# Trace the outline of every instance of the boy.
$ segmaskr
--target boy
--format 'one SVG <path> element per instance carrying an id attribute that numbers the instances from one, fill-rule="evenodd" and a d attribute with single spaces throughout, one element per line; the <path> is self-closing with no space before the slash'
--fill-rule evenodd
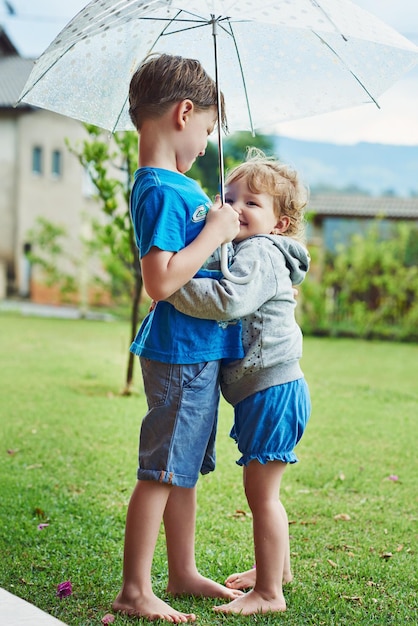
<path id="1" fill-rule="evenodd" d="M 162 301 L 193 277 L 212 253 L 222 244 L 231 241 L 240 228 L 237 213 L 228 205 L 220 206 L 219 199 L 211 209 L 209 199 L 196 182 L 184 176 L 196 158 L 204 154 L 208 138 L 217 122 L 216 85 L 197 61 L 164 54 L 150 56 L 135 72 L 130 85 L 130 115 L 139 135 L 139 162 L 131 197 L 131 214 L 141 259 L 144 286 L 149 296 L 158 303 L 145 319 L 130 349 L 140 357 L 148 410 L 141 427 L 138 478 L 128 508 L 126 524 L 122 588 L 112 605 L 115 611 L 152 620 L 162 619 L 174 623 L 195 621 L 195 615 L 178 612 L 154 594 L 151 582 L 151 569 L 156 541 L 162 519 L 165 527 L 169 576 L 167 590 L 174 595 L 185 594 L 232 599 L 243 594 L 238 590 L 232 590 L 200 575 L 195 565 L 194 544 L 196 504 L 196 484 L 199 472 L 204 474 L 214 470 L 214 442 L 216 434 L 220 360 L 224 358 L 238 358 L 243 355 L 239 323 L 225 327 L 214 321 L 198 320 L 177 312 L 172 305 Z M 222 124 L 226 125 L 222 99 Z"/>
<path id="2" fill-rule="evenodd" d="M 186 313 L 221 320 L 241 318 L 245 355 L 243 359 L 225 363 L 222 368 L 222 393 L 234 407 L 235 419 L 231 433 L 242 455 L 237 464 L 242 465 L 245 491 L 253 517 L 253 529 L 256 569 L 240 575 L 254 588 L 246 594 L 225 605 L 215 607 L 216 611 L 244 615 L 286 611 L 282 585 L 292 579 L 287 514 L 278 496 L 283 474 L 288 463 L 298 462 L 294 450 L 302 435 L 310 415 L 309 391 L 299 364 L 302 353 L 302 334 L 294 316 L 295 302 L 293 285 L 302 283 L 309 266 L 309 255 L 303 244 L 304 208 L 307 202 L 307 191 L 293 169 L 253 148 L 246 162 L 233 169 L 226 178 L 226 199 L 240 216 L 240 231 L 234 242 L 236 248 L 230 271 L 237 275 L 246 275 L 256 260 L 260 262 L 259 275 L 249 284 L 234 284 L 223 278 L 219 280 L 193 280 L 169 299 L 177 308 Z M 235 578 L 232 587 L 242 586 Z"/>

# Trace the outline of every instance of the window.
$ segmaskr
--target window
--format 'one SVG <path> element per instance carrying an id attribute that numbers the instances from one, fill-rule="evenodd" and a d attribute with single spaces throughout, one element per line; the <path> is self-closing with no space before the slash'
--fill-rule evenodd
<path id="1" fill-rule="evenodd" d="M 43 172 L 43 152 L 42 147 L 38 146 L 33 147 L 32 156 L 32 171 L 34 174 L 41 175 Z"/>
<path id="2" fill-rule="evenodd" d="M 62 174 L 62 154 L 60 150 L 54 150 L 52 153 L 52 157 L 51 172 L 53 176 L 54 177 L 60 177 Z"/>

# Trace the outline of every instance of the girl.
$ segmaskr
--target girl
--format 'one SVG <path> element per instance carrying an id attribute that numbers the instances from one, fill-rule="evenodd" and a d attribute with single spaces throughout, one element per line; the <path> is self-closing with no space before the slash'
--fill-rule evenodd
<path id="1" fill-rule="evenodd" d="M 287 515 L 279 496 L 282 477 L 287 465 L 298 461 L 294 449 L 303 434 L 311 409 L 309 390 L 299 363 L 302 353 L 302 334 L 294 315 L 296 303 L 293 285 L 302 283 L 309 266 L 309 255 L 303 244 L 304 209 L 307 203 L 308 193 L 294 170 L 256 149 L 250 149 L 246 162 L 233 169 L 226 179 L 226 201 L 239 213 L 240 231 L 234 242 L 234 256 L 230 270 L 236 275 L 247 275 L 256 260 L 261 261 L 259 275 L 248 284 L 231 283 L 223 277 L 220 281 L 204 278 L 194 279 L 168 299 L 179 310 L 193 316 L 226 321 L 241 318 L 245 355 L 243 359 L 223 363 L 221 384 L 223 396 L 234 406 L 234 425 L 231 432 L 241 454 L 238 464 L 243 466 L 244 489 L 253 518 L 253 529 L 256 570 L 250 583 L 254 587 L 249 592 L 227 604 L 215 607 L 216 611 L 248 615 L 260 612 L 286 611 L 282 583 L 291 580 L 289 539 Z M 231 576 L 227 581 L 230 588 L 244 587 Z"/>

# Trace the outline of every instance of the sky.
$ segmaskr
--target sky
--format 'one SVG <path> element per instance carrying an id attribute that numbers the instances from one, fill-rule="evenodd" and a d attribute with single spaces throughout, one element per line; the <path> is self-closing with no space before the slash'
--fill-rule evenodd
<path id="1" fill-rule="evenodd" d="M 278 134 L 293 138 L 311 141 L 320 141 L 341 144 L 354 144 L 362 142 L 418 146 L 418 65 L 379 98 L 380 109 L 371 104 L 295 121 L 283 123 L 277 126 L 276 130 Z M 22 56 L 37 58 L 44 51 L 69 20 L 85 6 L 87 0 L 66 0 L 62 3 L 55 0 L 0 0 L 0 23 Z M 356 4 L 369 11 L 397 30 L 418 46 L 418 0 L 356 0 Z M 11 15 L 8 6 L 14 8 L 14 15 Z"/>

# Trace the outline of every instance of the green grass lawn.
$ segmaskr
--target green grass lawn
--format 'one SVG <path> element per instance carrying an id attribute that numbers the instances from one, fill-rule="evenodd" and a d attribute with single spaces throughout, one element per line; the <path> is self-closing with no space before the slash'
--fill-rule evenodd
<path id="1" fill-rule="evenodd" d="M 128 324 L 29 318 L 5 314 L 0 316 L 1 392 L 0 517 L 0 585 L 72 626 L 100 624 L 120 586 L 125 512 L 135 480 L 138 430 L 145 406 L 138 367 L 135 394 L 121 398 L 129 340 Z M 287 626 L 324 625 L 389 625 L 418 624 L 417 573 L 417 425 L 418 391 L 417 379 L 418 345 L 306 338 L 303 366 L 311 391 L 314 412 L 298 451 L 300 463 L 287 469 L 283 482 L 282 498 L 289 514 L 294 581 L 285 591 L 288 609 L 285 614 L 245 617 L 213 614 L 214 601 L 187 597 L 172 602 L 180 610 L 196 612 L 200 626 L 224 624 L 282 624 Z M 218 464 L 216 472 L 200 480 L 196 551 L 199 567 L 204 574 L 222 582 L 229 573 L 252 565 L 251 521 L 241 483 L 241 469 L 235 464 L 236 446 L 228 436 L 233 410 L 222 402 L 217 448 Z M 162 532 L 155 557 L 154 582 L 156 592 L 165 598 L 166 570 L 164 539 Z M 71 579 L 74 594 L 61 600 L 55 596 L 57 583 Z M 133 624 L 134 620 L 117 615 L 114 625 Z M 38 531 L 39 523 L 50 524 Z"/>

